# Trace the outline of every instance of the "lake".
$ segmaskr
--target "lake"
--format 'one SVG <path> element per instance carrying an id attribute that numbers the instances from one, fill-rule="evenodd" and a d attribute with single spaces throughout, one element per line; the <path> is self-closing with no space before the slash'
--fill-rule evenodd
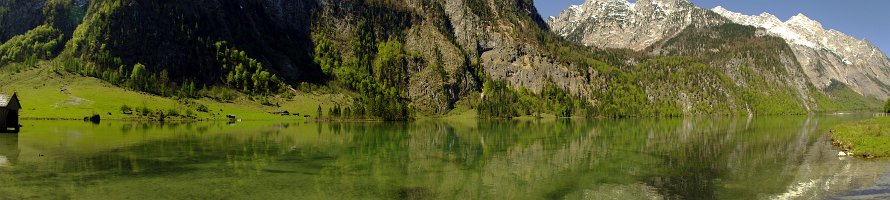
<path id="1" fill-rule="evenodd" d="M 115 121 L 92 124 L 76 121 L 24 121 L 20 134 L 0 134 L 0 199 L 396 199 L 797 199 L 828 198 L 847 195 L 876 185 L 890 168 L 889 161 L 839 158 L 827 134 L 832 125 L 871 117 L 859 115 L 821 115 L 817 116 L 662 119 L 499 121 L 465 120 L 430 120 L 407 123 L 334 123 L 278 122 L 204 122 L 189 124 L 145 124 Z"/>

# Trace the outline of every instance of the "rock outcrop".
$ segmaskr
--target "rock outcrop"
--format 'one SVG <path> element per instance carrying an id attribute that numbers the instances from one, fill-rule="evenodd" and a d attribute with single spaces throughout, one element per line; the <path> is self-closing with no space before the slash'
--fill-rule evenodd
<path id="1" fill-rule="evenodd" d="M 635 50 L 642 50 L 662 40 L 670 38 L 691 25 L 700 26 L 714 25 L 725 22 L 721 18 L 707 17 L 709 13 L 685 0 L 641 0 L 631 4 L 625 0 L 590 0 L 580 5 L 571 6 L 557 17 L 550 18 L 548 22 L 550 27 L 554 32 L 567 39 L 589 46 L 604 48 L 627 48 Z"/>

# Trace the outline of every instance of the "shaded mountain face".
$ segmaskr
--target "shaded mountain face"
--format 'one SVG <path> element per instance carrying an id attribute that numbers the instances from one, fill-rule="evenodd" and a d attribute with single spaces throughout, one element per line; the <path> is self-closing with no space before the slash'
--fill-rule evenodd
<path id="1" fill-rule="evenodd" d="M 54 24 L 57 28 L 70 38 L 73 30 L 76 26 L 80 24 L 89 2 L 88 0 L 9 0 L 0 2 L 0 33 L 0 43 L 7 41 L 14 36 L 23 34 L 40 25 L 46 23 Z"/>
<path id="2" fill-rule="evenodd" d="M 44 22 L 44 18 L 42 12 L 45 1 L 39 0 L 8 0 L 6 1 L 0 2 L 0 28 L 0 41 L 6 41 L 12 37 L 26 32 L 30 30 Z"/>
<path id="3" fill-rule="evenodd" d="M 223 76 L 212 45 L 217 42 L 226 42 L 247 53 L 249 57 L 270 66 L 269 70 L 290 81 L 303 80 L 318 80 L 312 68 L 299 65 L 312 62 L 308 52 L 312 45 L 309 41 L 311 14 L 318 4 L 313 1 L 227 1 L 208 0 L 194 1 L 96 0 L 91 3 L 82 23 L 66 46 L 64 55 L 80 58 L 96 62 L 100 67 L 115 70 L 121 65 L 132 66 L 136 63 L 144 64 L 152 72 L 168 71 L 172 77 L 194 80 L 203 83 L 213 83 L 221 80 Z"/>
<path id="4" fill-rule="evenodd" d="M 772 36 L 781 38 L 792 50 L 787 52 L 783 49 L 761 49 L 765 51 L 782 52 L 778 55 L 765 55 L 755 58 L 738 54 L 726 55 L 739 60 L 751 60 L 746 65 L 757 66 L 758 60 L 777 60 L 776 56 L 794 58 L 782 65 L 790 72 L 801 72 L 787 77 L 779 78 L 790 80 L 789 84 L 797 88 L 797 93 L 806 94 L 810 84 L 821 90 L 828 90 L 838 83 L 850 88 L 861 95 L 883 99 L 889 95 L 890 70 L 886 55 L 866 41 L 860 41 L 833 30 L 824 30 L 819 23 L 802 15 L 796 16 L 786 22 L 779 21 L 776 17 L 766 13 L 759 16 L 747 16 L 725 10 L 721 7 L 715 8 L 712 12 L 695 6 L 686 0 L 642 0 L 632 4 L 624 0 L 588 0 L 584 4 L 570 7 L 558 16 L 548 20 L 551 29 L 564 38 L 589 46 L 601 48 L 627 48 L 651 53 L 655 55 L 689 55 L 698 56 L 720 52 L 749 45 L 720 45 L 707 48 L 703 47 L 687 48 L 680 51 L 675 47 L 665 46 L 666 41 L 681 41 L 674 39 L 682 33 L 690 30 L 713 29 L 727 23 L 735 23 L 763 29 L 754 31 L 756 37 Z M 700 37 L 684 38 L 686 42 L 706 41 L 713 40 L 713 36 L 701 35 Z M 712 66 L 723 67 L 727 65 L 718 58 L 703 58 L 710 61 Z M 805 95 L 801 95 L 801 99 L 810 99 Z M 723 40 L 722 44 L 733 40 Z"/>
<path id="5" fill-rule="evenodd" d="M 801 14 L 792 17 L 784 22 L 767 12 L 757 16 L 749 16 L 727 10 L 722 7 L 717 7 L 712 10 L 735 23 L 752 26 L 764 29 L 768 34 L 783 38 L 792 48 L 810 82 L 821 89 L 825 89 L 829 87 L 836 81 L 847 85 L 860 94 L 884 99 L 890 96 L 890 64 L 887 60 L 887 56 L 879 49 L 867 41 L 857 39 L 835 30 L 825 30 L 820 23 Z"/>

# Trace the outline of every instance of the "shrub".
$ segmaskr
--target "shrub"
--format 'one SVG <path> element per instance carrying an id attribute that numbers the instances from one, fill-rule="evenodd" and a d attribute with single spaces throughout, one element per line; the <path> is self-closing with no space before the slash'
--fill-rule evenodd
<path id="1" fill-rule="evenodd" d="M 139 110 L 141 115 L 146 116 L 150 115 L 152 113 L 151 109 L 150 109 L 146 106 L 142 106 L 142 107 L 137 110 Z"/>
<path id="2" fill-rule="evenodd" d="M 121 109 L 122 113 L 127 114 L 131 114 L 132 112 L 132 108 L 126 105 L 122 105 L 120 109 Z"/>
<path id="3" fill-rule="evenodd" d="M 179 116 L 179 115 L 178 111 L 174 108 L 170 108 L 167 112 L 166 115 L 169 116 Z"/>
<path id="4" fill-rule="evenodd" d="M 200 112 L 209 112 L 209 108 L 206 106 L 202 104 L 200 104 L 198 105 L 196 110 Z"/>
<path id="5" fill-rule="evenodd" d="M 184 114 L 185 117 L 195 117 L 195 113 L 194 112 L 190 110 L 186 110 Z"/>

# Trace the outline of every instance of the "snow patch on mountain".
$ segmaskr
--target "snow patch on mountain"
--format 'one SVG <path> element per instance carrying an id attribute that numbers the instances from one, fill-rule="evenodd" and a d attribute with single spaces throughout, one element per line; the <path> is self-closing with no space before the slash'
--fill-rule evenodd
<path id="1" fill-rule="evenodd" d="M 561 36 L 588 46 L 594 46 L 604 48 L 628 48 L 636 50 L 641 50 L 662 39 L 670 37 L 692 24 L 693 12 L 701 13 L 701 9 L 696 7 L 687 0 L 639 0 L 634 3 L 624 0 L 587 0 L 583 4 L 571 6 L 555 17 L 548 20 L 548 24 L 553 31 Z"/>
<path id="2" fill-rule="evenodd" d="M 554 32 L 566 39 L 588 46 L 603 48 L 624 48 L 640 51 L 672 37 L 689 27 L 707 27 L 727 23 L 735 23 L 763 29 L 758 32 L 784 39 L 794 53 L 796 58 L 807 77 L 814 86 L 824 89 L 837 81 L 847 84 L 855 91 L 863 95 L 884 98 L 890 97 L 890 62 L 886 55 L 869 42 L 851 37 L 835 30 L 826 30 L 821 23 L 803 14 L 796 15 L 784 21 L 767 12 L 756 15 L 747 15 L 731 11 L 721 6 L 708 10 L 697 7 L 687 0 L 638 0 L 634 3 L 624 0 L 586 0 L 583 4 L 571 6 L 558 15 L 548 19 L 547 23 Z M 722 16 L 717 18 L 713 13 Z"/>
<path id="3" fill-rule="evenodd" d="M 801 13 L 794 16 L 783 22 L 774 16 L 768 13 L 752 16 L 730 11 L 719 5 L 711 10 L 735 23 L 762 28 L 772 35 L 782 38 L 790 44 L 808 76 L 816 87 L 825 88 L 831 85 L 832 79 L 846 83 L 855 91 L 863 95 L 884 98 L 890 96 L 890 72 L 890 63 L 887 62 L 886 55 L 869 42 L 854 38 L 836 30 L 826 30 L 821 23 Z"/>
<path id="4" fill-rule="evenodd" d="M 752 16 L 730 11 L 719 5 L 711 10 L 721 15 L 734 22 L 739 24 L 752 26 L 766 29 L 768 32 L 785 39 L 795 44 L 806 46 L 812 48 L 816 48 L 818 45 L 792 29 L 790 23 L 781 21 L 775 16 L 765 12 L 757 16 Z M 794 23 L 802 23 L 798 21 L 803 19 L 799 19 Z"/>

